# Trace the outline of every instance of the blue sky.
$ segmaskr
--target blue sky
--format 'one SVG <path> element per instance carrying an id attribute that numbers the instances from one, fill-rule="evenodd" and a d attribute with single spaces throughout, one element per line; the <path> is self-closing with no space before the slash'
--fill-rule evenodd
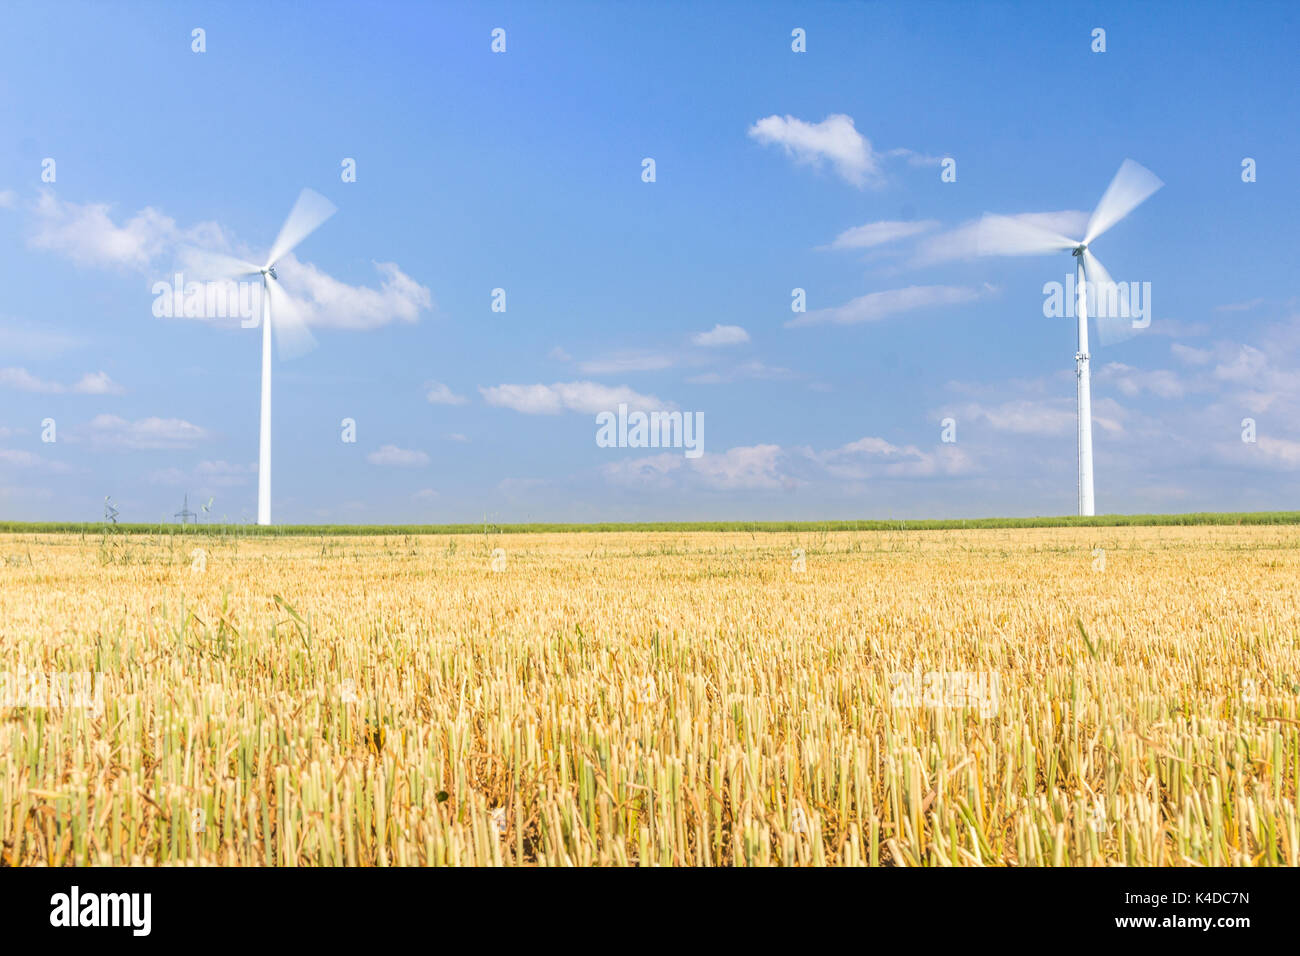
<path id="1" fill-rule="evenodd" d="M 1152 326 L 1120 345 L 1091 347 L 1098 512 L 1294 509 L 1300 458 L 1300 302 L 1296 291 L 1297 11 L 1283 4 L 417 4 L 169 4 L 6 4 L 0 59 L 0 516 L 13 519 L 97 519 L 109 494 L 125 519 L 151 521 L 212 497 L 214 519 L 255 516 L 260 332 L 223 321 L 154 317 L 152 284 L 169 279 L 185 245 L 264 253 L 303 186 L 323 192 L 340 211 L 300 246 L 284 277 L 312 324 L 319 348 L 274 367 L 274 518 L 278 522 L 847 518 L 1059 514 L 1075 510 L 1073 322 L 1043 317 L 1044 282 L 1065 280 L 1070 256 L 974 256 L 960 241 L 983 213 L 1088 213 L 1126 156 L 1156 172 L 1166 186 L 1093 246 L 1116 280 L 1151 283 Z M 704 413 L 706 453 L 596 446 L 595 413 L 618 403 Z M 805 288 L 811 321 L 791 326 L 791 289 Z M 341 442 L 341 419 L 356 419 L 357 442 Z M 956 442 L 940 441 L 943 418 L 956 419 Z M 941 182 L 941 159 L 956 161 L 956 182 Z M 1242 182 L 1243 158 L 1257 161 L 1257 182 Z M 356 159 L 357 182 L 340 180 L 345 157 Z M 1106 52 L 1091 51 L 1093 28 L 1106 29 Z M 805 29 L 807 52 L 792 52 L 792 29 Z M 192 52 L 192 29 L 205 29 L 206 53 Z M 492 289 L 506 290 L 506 312 L 492 312 Z M 1245 417 L 1256 420 L 1257 441 L 1241 441 Z M 506 30 L 506 52 L 490 51 L 496 27 Z M 56 182 L 42 182 L 43 159 L 55 159 Z M 643 158 L 655 159 L 655 182 L 642 181 Z"/>

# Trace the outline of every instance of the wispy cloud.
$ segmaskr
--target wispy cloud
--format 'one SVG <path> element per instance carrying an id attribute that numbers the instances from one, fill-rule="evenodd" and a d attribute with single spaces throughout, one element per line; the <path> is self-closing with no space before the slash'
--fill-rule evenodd
<path id="1" fill-rule="evenodd" d="M 713 329 L 705 332 L 695 333 L 691 338 L 692 343 L 698 346 L 709 347 L 729 346 L 750 342 L 750 336 L 744 328 L 736 325 L 715 324 Z"/>
<path id="2" fill-rule="evenodd" d="M 43 189 L 34 205 L 29 243 L 32 247 L 61 254 L 79 265 L 128 270 L 143 271 L 183 239 L 195 240 L 202 236 L 210 236 L 215 226 L 207 224 L 186 234 L 179 229 L 174 219 L 151 207 L 146 207 L 119 225 L 113 221 L 109 203 L 74 203 L 60 200 L 51 189 Z"/>
<path id="3" fill-rule="evenodd" d="M 680 455 L 660 454 L 628 459 L 607 464 L 601 469 L 604 476 L 613 483 L 627 486 L 664 489 L 684 481 L 715 490 L 776 490 L 793 488 L 798 484 L 793 477 L 783 473 L 781 465 L 784 453 L 778 445 L 756 445 L 729 449 L 722 453 L 708 453 L 696 459 L 687 459 Z"/>
<path id="4" fill-rule="evenodd" d="M 1213 350 L 1201 349 L 1176 343 L 1172 343 L 1170 347 L 1171 353 L 1183 363 L 1192 366 L 1202 366 L 1208 364 L 1213 358 Z"/>
<path id="5" fill-rule="evenodd" d="M 610 386 L 588 381 L 576 381 L 550 384 L 503 384 L 479 389 L 488 405 L 509 408 L 525 414 L 557 414 L 568 411 L 590 414 L 616 409 L 621 402 L 633 409 L 650 410 L 667 410 L 676 406 L 664 402 L 652 395 L 643 395 L 626 386 Z"/>
<path id="6" fill-rule="evenodd" d="M 61 394 L 69 392 L 77 394 L 102 395 L 116 395 L 123 394 L 125 390 L 102 371 L 84 374 L 80 380 L 68 387 L 58 382 L 43 379 L 20 367 L 0 368 L 0 386 L 28 392 L 50 394 Z"/>
<path id="7" fill-rule="evenodd" d="M 32 207 L 30 246 L 63 256 L 80 265 L 157 275 L 166 268 L 181 268 L 204 249 L 250 256 L 247 246 L 232 242 L 229 233 L 210 220 L 182 229 L 173 218 L 150 206 L 116 223 L 109 203 L 77 203 L 59 199 L 51 189 L 44 189 Z M 283 287 L 291 295 L 303 321 L 312 326 L 358 330 L 374 329 L 394 322 L 416 323 L 421 313 L 434 309 L 432 293 L 393 262 L 374 262 L 381 281 L 378 288 L 346 283 L 289 253 L 277 265 Z"/>
<path id="8" fill-rule="evenodd" d="M 973 259 L 979 256 L 1011 256 L 1023 254 L 1022 247 L 1010 240 L 1015 237 L 1006 231 L 987 228 L 983 220 L 978 219 L 965 222 L 953 228 L 922 240 L 918 244 L 910 264 L 916 267 L 928 266 L 953 261 Z M 1023 222 L 1045 232 L 1070 237 L 1081 237 L 1085 231 L 1090 213 L 1076 210 L 1024 213 L 998 218 Z"/>
<path id="9" fill-rule="evenodd" d="M 849 324 L 878 321 L 892 315 L 921 309 L 962 304 L 975 301 L 996 291 L 994 287 L 986 284 L 981 287 L 915 286 L 872 293 L 856 298 L 841 306 L 806 312 L 785 323 L 786 327 L 797 327 L 822 323 Z"/>
<path id="10" fill-rule="evenodd" d="M 613 374 L 623 374 L 629 372 L 657 371 L 673 367 L 676 361 L 671 355 L 655 352 L 632 351 L 620 353 L 607 357 L 584 361 L 578 364 L 582 372 L 595 375 Z"/>
<path id="11" fill-rule="evenodd" d="M 1110 362 L 1102 366 L 1098 371 L 1098 380 L 1103 383 L 1113 383 L 1123 395 L 1130 397 L 1135 397 L 1144 392 L 1148 393 L 1157 397 L 1169 399 L 1182 397 L 1186 391 L 1186 386 L 1176 373 L 1170 370 L 1141 370 L 1120 362 Z"/>
<path id="12" fill-rule="evenodd" d="M 426 394 L 426 400 L 433 404 L 458 405 L 466 404 L 469 400 L 464 396 L 456 394 L 446 385 L 442 383 L 428 383 Z"/>
<path id="13" fill-rule="evenodd" d="M 209 433 L 201 427 L 182 419 L 153 417 L 131 421 L 115 415 L 101 414 L 92 419 L 85 428 L 91 441 L 101 447 L 139 450 L 188 448 L 209 437 Z"/>
<path id="14" fill-rule="evenodd" d="M 381 277 L 379 289 L 345 283 L 331 276 L 310 263 L 301 262 L 292 253 L 282 259 L 277 267 L 283 286 L 295 299 L 295 303 L 304 321 L 313 326 L 357 330 L 375 329 L 394 322 L 415 323 L 422 312 L 429 311 L 434 307 L 431 291 L 403 272 L 395 262 L 375 262 L 374 267 Z"/>
<path id="15" fill-rule="evenodd" d="M 892 157 L 904 157 L 909 165 L 916 167 L 935 167 L 941 165 L 946 156 L 921 153 L 905 148 L 897 148 L 887 151 L 884 155 Z"/>
<path id="16" fill-rule="evenodd" d="M 823 466 L 831 476 L 843 480 L 860 481 L 875 478 L 915 478 L 967 474 L 973 470 L 973 464 L 965 452 L 953 445 L 940 443 L 933 451 L 926 451 L 914 445 L 900 446 L 878 436 L 868 436 L 828 451 L 819 453 L 805 450 L 807 457 Z"/>
<path id="17" fill-rule="evenodd" d="M 897 445 L 879 437 L 870 436 L 821 452 L 808 447 L 787 448 L 774 444 L 741 446 L 691 459 L 669 453 L 630 458 L 607 464 L 600 469 L 606 479 L 618 485 L 661 490 L 694 487 L 719 491 L 793 491 L 807 485 L 828 489 L 875 479 L 899 479 L 956 476 L 974 473 L 976 467 L 967 454 L 954 446 L 941 444 L 931 451 L 912 445 Z"/>
<path id="18" fill-rule="evenodd" d="M 183 487 L 204 492 L 219 488 L 239 487 L 250 484 L 257 471 L 257 464 L 251 463 L 242 465 L 221 460 L 204 460 L 191 470 L 185 470 L 174 466 L 152 472 L 148 479 L 155 484 Z"/>
<path id="19" fill-rule="evenodd" d="M 70 388 L 74 393 L 96 395 L 119 395 L 124 393 L 125 389 L 120 385 L 112 380 L 108 374 L 102 371 L 87 373 Z"/>
<path id="20" fill-rule="evenodd" d="M 27 392 L 42 393 L 59 393 L 65 390 L 61 384 L 41 379 L 29 372 L 24 368 L 14 367 L 0 369 L 0 387 L 5 387 Z"/>
<path id="21" fill-rule="evenodd" d="M 404 449 L 392 444 L 382 445 L 378 450 L 368 454 L 367 459 L 371 464 L 390 467 L 421 467 L 427 465 L 430 459 L 427 453 L 418 450 Z"/>
<path id="22" fill-rule="evenodd" d="M 773 115 L 760 119 L 749 128 L 748 136 L 765 145 L 778 145 L 797 162 L 817 166 L 829 161 L 837 174 L 853 185 L 861 187 L 878 179 L 880 173 L 878 160 L 868 139 L 856 130 L 853 118 L 844 114 L 832 114 L 819 123 L 810 123 L 789 115 L 783 116 Z"/>
<path id="23" fill-rule="evenodd" d="M 51 473 L 64 474 L 71 472 L 71 468 L 63 462 L 51 461 L 26 450 L 12 449 L 0 449 L 0 461 L 12 467 L 17 468 L 47 471 Z"/>
<path id="24" fill-rule="evenodd" d="M 1257 297 L 1243 302 L 1219 305 L 1215 307 L 1215 311 L 1222 312 L 1237 312 L 1248 311 L 1256 308 L 1265 303 L 1265 299 L 1261 297 Z"/>
<path id="25" fill-rule="evenodd" d="M 890 221 L 886 220 L 866 224 L 848 229 L 840 233 L 826 248 L 834 250 L 871 248 L 909 238 L 931 230 L 939 226 L 939 222 L 935 220 L 903 221 Z"/>
<path id="26" fill-rule="evenodd" d="M 786 368 L 769 366 L 759 360 L 752 360 L 735 366 L 731 369 L 700 374 L 685 379 L 690 384 L 719 385 L 745 379 L 785 379 L 793 377 L 795 373 Z"/>
<path id="27" fill-rule="evenodd" d="M 939 166 L 944 157 L 925 154 L 904 147 L 877 152 L 868 138 L 857 130 L 853 118 L 845 114 L 831 114 L 821 121 L 813 123 L 788 115 L 782 116 L 774 114 L 755 121 L 747 131 L 749 137 L 764 145 L 778 145 L 797 163 L 819 167 L 828 162 L 841 178 L 858 188 L 881 185 L 884 180 L 882 159 L 892 157 L 904 158 L 911 167 Z"/>

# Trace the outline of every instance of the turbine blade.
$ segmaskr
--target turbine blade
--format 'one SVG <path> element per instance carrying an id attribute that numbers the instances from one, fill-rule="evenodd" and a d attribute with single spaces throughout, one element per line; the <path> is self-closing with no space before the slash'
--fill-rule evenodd
<path id="1" fill-rule="evenodd" d="M 985 214 L 979 223 L 977 239 L 978 254 L 1010 256 L 1043 254 L 1068 250 L 1073 248 L 1078 244 L 1025 216 L 1009 216 Z"/>
<path id="2" fill-rule="evenodd" d="M 316 343 L 301 315 L 294 300 L 287 294 L 278 281 L 267 276 L 266 285 L 270 299 L 272 331 L 281 360 L 295 359 L 316 347 Z"/>
<path id="3" fill-rule="evenodd" d="M 1094 320 L 1101 346 L 1109 346 L 1137 335 L 1138 329 L 1134 328 L 1130 310 L 1127 289 L 1118 285 L 1090 250 L 1085 249 L 1083 253 L 1083 267 L 1089 286 L 1087 290 L 1087 303 L 1089 311 Z"/>
<path id="4" fill-rule="evenodd" d="M 337 211 L 336 207 L 324 196 L 306 187 L 300 194 L 288 217 L 284 223 L 268 257 L 267 264 L 272 266 L 302 241 Z"/>
<path id="5" fill-rule="evenodd" d="M 183 272 L 189 273 L 192 279 L 202 282 L 214 282 L 238 279 L 253 275 L 258 275 L 260 271 L 256 265 L 225 253 L 186 246 L 179 251 L 178 262 Z"/>
<path id="6" fill-rule="evenodd" d="M 1094 211 L 1085 234 L 1084 243 L 1088 244 L 1124 218 L 1135 208 L 1165 184 L 1149 170 L 1130 159 L 1125 159 Z"/>

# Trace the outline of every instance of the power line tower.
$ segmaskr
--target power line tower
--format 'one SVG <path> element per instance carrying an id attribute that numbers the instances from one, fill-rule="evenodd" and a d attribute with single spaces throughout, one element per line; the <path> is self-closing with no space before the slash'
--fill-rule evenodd
<path id="1" fill-rule="evenodd" d="M 184 498 L 184 502 L 182 510 L 174 514 L 174 517 L 178 517 L 183 525 L 192 519 L 197 521 L 197 514 L 188 509 L 188 495 L 186 494 Z"/>

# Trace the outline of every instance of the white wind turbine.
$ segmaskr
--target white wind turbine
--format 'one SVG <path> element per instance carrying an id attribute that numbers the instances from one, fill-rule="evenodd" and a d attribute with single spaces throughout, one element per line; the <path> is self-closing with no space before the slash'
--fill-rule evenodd
<path id="1" fill-rule="evenodd" d="M 1107 345 L 1134 334 L 1125 309 L 1113 308 L 1120 301 L 1113 280 L 1090 250 L 1091 243 L 1164 185 L 1158 177 L 1136 162 L 1126 158 L 1090 217 L 1082 240 L 1072 240 L 1041 224 L 1041 217 L 983 216 L 979 231 L 979 252 L 988 255 L 1026 255 L 1070 251 L 1076 259 L 1076 313 L 1078 340 L 1076 359 L 1077 395 L 1078 499 L 1079 515 L 1095 515 L 1092 451 L 1089 348 L 1088 344 L 1086 278 L 1091 280 L 1094 294 L 1105 293 L 1111 306 L 1104 314 L 1094 307 L 1100 340 Z"/>
<path id="2" fill-rule="evenodd" d="M 208 281 L 237 280 L 259 275 L 262 283 L 262 360 L 257 525 L 271 524 L 271 354 L 272 302 L 274 298 L 275 332 L 281 359 L 292 358 L 312 349 L 317 344 L 280 284 L 274 267 L 280 260 L 337 211 L 335 206 L 322 195 L 310 189 L 303 189 L 271 248 L 264 265 L 260 266 L 220 253 L 192 250 L 190 262 Z"/>

